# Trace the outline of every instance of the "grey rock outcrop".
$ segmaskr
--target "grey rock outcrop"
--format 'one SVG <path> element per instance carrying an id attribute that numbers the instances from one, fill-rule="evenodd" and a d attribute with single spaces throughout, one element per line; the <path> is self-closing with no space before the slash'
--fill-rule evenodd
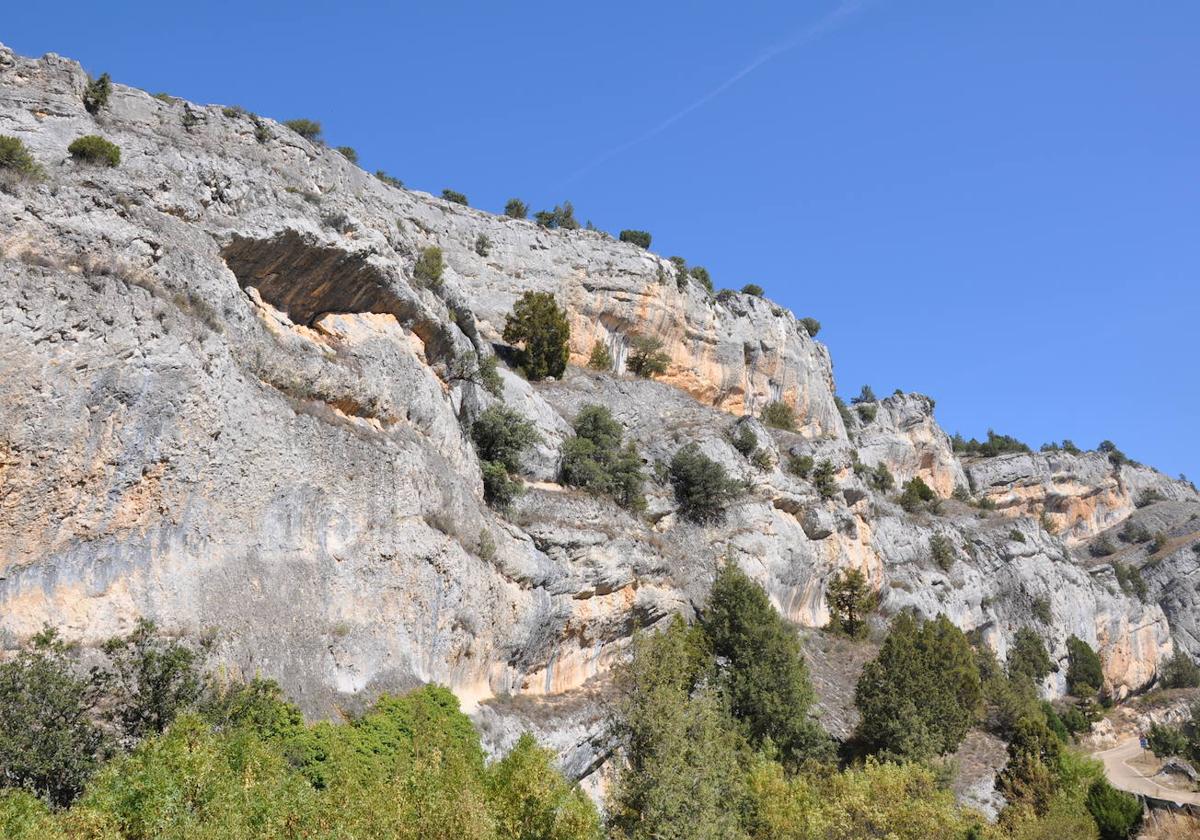
<path id="1" fill-rule="evenodd" d="M 898 395 L 879 401 L 875 419 L 842 424 L 829 355 L 787 311 L 751 295 L 713 296 L 654 254 L 593 231 L 553 231 L 388 186 L 277 123 L 234 111 L 162 100 L 120 85 L 95 118 L 82 107 L 82 68 L 56 56 L 25 60 L 0 47 L 0 133 L 21 137 L 47 172 L 44 182 L 5 184 L 0 212 L 0 635 L 15 644 L 50 622 L 87 645 L 127 629 L 142 614 L 183 635 L 217 634 L 216 657 L 235 673 L 275 675 L 311 715 L 361 705 L 376 693 L 434 680 L 451 686 L 505 747 L 519 723 L 542 733 L 580 774 L 602 753 L 593 684 L 622 653 L 632 631 L 701 604 L 720 562 L 735 561 L 762 584 L 782 614 L 805 626 L 827 623 L 826 583 L 841 568 L 860 568 L 882 592 L 885 615 L 907 607 L 979 630 L 1001 652 L 1017 627 L 1037 626 L 1059 659 L 1072 632 L 1100 647 L 1110 688 L 1118 695 L 1146 686 L 1175 636 L 1195 645 L 1196 556 L 1181 543 L 1147 577 L 1155 596 L 1143 601 L 1119 590 L 1109 568 L 1069 548 L 1128 516 L 1146 490 L 1183 507 L 1198 504 L 1194 490 L 1144 467 L 1114 467 L 1096 452 L 957 459 L 925 396 Z M 560 381 L 530 384 L 501 365 L 505 401 L 537 426 L 542 441 L 526 461 L 528 490 L 506 517 L 487 508 L 467 426 L 493 398 L 470 373 L 470 360 L 494 355 L 512 302 L 528 290 L 552 291 L 572 319 L 571 366 Z M 642 517 L 557 482 L 559 452 L 578 410 L 592 402 L 610 407 L 646 464 L 648 509 Z M 689 441 L 747 486 L 719 524 L 697 527 L 680 518 L 663 467 Z M 855 454 L 864 465 L 884 464 L 900 483 L 920 475 L 944 497 L 967 483 L 1000 508 L 993 515 L 948 499 L 937 512 L 908 513 L 854 470 Z M 629 340 L 640 333 L 662 339 L 672 363 L 656 382 L 623 372 Z M 101 169 L 68 158 L 69 141 L 95 132 L 121 145 L 121 166 Z M 831 462 L 838 488 L 829 500 L 787 468 L 791 454 Z M 447 266 L 439 284 L 414 279 L 416 255 L 433 244 L 443 249 Z M 796 408 L 796 432 L 764 428 L 754 417 L 773 399 Z M 580 369 L 597 340 L 609 345 L 619 370 L 603 374 Z M 755 431 L 760 455 L 750 460 L 732 446 L 729 433 L 739 420 Z M 928 540 L 937 533 L 952 541 L 956 556 L 947 569 L 932 562 Z"/>

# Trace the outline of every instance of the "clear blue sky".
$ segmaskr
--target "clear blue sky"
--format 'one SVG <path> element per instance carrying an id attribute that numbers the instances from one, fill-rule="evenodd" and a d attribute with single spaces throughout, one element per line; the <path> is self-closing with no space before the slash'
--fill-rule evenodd
<path id="1" fill-rule="evenodd" d="M 989 426 L 1035 445 L 1066 436 L 1087 447 L 1109 437 L 1136 459 L 1200 479 L 1200 350 L 1200 4 L 1193 2 L 890 0 L 752 3 L 366 3 L 244 2 L 9 3 L 0 22 L 0 40 L 25 55 L 56 51 L 118 81 L 203 102 L 234 103 L 279 119 L 303 116 L 321 120 L 332 145 L 354 145 L 367 169 L 384 168 L 419 190 L 463 190 L 475 206 L 498 211 L 512 195 L 540 208 L 565 199 L 603 229 L 645 228 L 654 235 L 654 250 L 706 265 L 720 288 L 756 282 L 799 315 L 821 319 L 843 395 L 868 382 L 881 394 L 898 387 L 932 394 L 943 426 L 981 437 Z"/>

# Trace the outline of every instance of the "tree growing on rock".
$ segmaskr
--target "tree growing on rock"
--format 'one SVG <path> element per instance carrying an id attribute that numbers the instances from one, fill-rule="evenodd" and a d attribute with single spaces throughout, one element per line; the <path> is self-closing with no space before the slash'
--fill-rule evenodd
<path id="1" fill-rule="evenodd" d="M 1088 643 L 1073 635 L 1067 639 L 1068 667 L 1066 680 L 1068 692 L 1076 697 L 1085 698 L 1094 697 L 1103 685 L 1102 663 L 1098 654 Z"/>
<path id="2" fill-rule="evenodd" d="M 907 613 L 901 613 L 894 621 L 877 657 L 865 666 L 856 688 L 855 701 L 861 715 L 858 736 L 871 750 L 892 757 L 921 760 L 954 752 L 979 714 L 982 698 L 981 681 L 974 653 L 964 634 L 944 614 L 931 621 L 921 621 Z"/>
<path id="3" fill-rule="evenodd" d="M 601 340 L 597 340 L 594 344 L 588 360 L 588 367 L 593 370 L 608 372 L 612 372 L 615 362 L 607 344 Z"/>
<path id="4" fill-rule="evenodd" d="M 626 242 L 634 244 L 644 249 L 649 249 L 651 242 L 651 234 L 645 231 L 628 229 L 620 231 L 619 238 L 620 242 Z"/>
<path id="5" fill-rule="evenodd" d="M 662 341 L 653 337 L 634 335 L 630 340 L 626 366 L 631 373 L 644 378 L 651 378 L 666 372 L 670 362 L 670 357 L 663 349 Z"/>
<path id="6" fill-rule="evenodd" d="M 1025 679 L 1036 685 L 1058 668 L 1050 658 L 1041 636 L 1032 628 L 1024 627 L 1017 631 L 1009 648 L 1007 660 L 1007 673 L 1011 679 Z"/>
<path id="7" fill-rule="evenodd" d="M 726 505 L 743 492 L 743 484 L 730 478 L 723 466 L 704 455 L 694 442 L 677 451 L 669 465 L 669 475 L 680 514 L 686 519 L 698 523 L 714 523 L 723 519 Z"/>
<path id="8" fill-rule="evenodd" d="M 552 293 L 527 291 L 517 300 L 506 320 L 503 332 L 503 339 L 508 342 L 521 345 L 518 352 L 519 363 L 526 377 L 533 381 L 551 377 L 560 377 L 565 370 L 569 356 L 570 325 L 565 312 L 559 307 Z"/>
<path id="9" fill-rule="evenodd" d="M 503 405 L 497 404 L 486 409 L 472 425 L 472 439 L 481 462 L 481 469 L 484 485 L 485 500 L 496 508 L 503 509 L 509 506 L 521 490 L 520 482 L 512 477 L 521 470 L 521 459 L 524 452 L 538 440 L 539 436 L 532 424 L 522 418 L 516 411 Z"/>
<path id="10" fill-rule="evenodd" d="M 830 757 L 831 741 L 809 715 L 815 699 L 798 636 L 772 606 L 763 589 L 730 561 L 719 570 L 700 619 L 718 663 L 718 682 L 727 698 L 732 716 L 742 724 L 750 744 L 759 748 L 770 740 L 786 763 L 795 767 L 807 759 Z"/>
<path id="11" fill-rule="evenodd" d="M 623 429 L 606 407 L 596 405 L 585 405 L 574 420 L 575 436 L 564 442 L 560 473 L 564 484 L 585 488 L 591 492 L 611 496 L 619 505 L 634 511 L 644 510 L 646 504 L 642 491 L 643 478 L 641 460 L 632 442 L 622 446 Z"/>
<path id="12" fill-rule="evenodd" d="M 827 585 L 826 600 L 830 613 L 830 621 L 829 628 L 853 638 L 863 638 L 867 633 L 867 618 L 876 607 L 879 598 L 869 585 L 864 574 L 858 569 L 847 569 L 836 574 Z"/>

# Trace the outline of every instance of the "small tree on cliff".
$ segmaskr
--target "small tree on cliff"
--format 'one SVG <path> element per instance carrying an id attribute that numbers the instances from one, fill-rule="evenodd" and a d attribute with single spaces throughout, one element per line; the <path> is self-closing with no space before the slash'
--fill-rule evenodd
<path id="1" fill-rule="evenodd" d="M 525 292 L 515 304 L 511 313 L 507 316 L 503 334 L 504 341 L 523 345 L 519 351 L 519 362 L 527 378 L 534 381 L 549 377 L 560 377 L 565 370 L 569 356 L 570 325 L 564 311 L 558 306 L 553 294 L 546 292 Z"/>
<path id="2" fill-rule="evenodd" d="M 857 569 L 849 569 L 838 573 L 827 585 L 826 598 L 831 617 L 829 628 L 855 638 L 864 637 L 867 629 L 866 617 L 874 610 L 877 603 L 877 595 L 870 587 L 863 573 Z"/>
<path id="3" fill-rule="evenodd" d="M 1068 662 L 1067 683 L 1068 692 L 1077 697 L 1093 697 L 1103 685 L 1102 663 L 1096 651 L 1086 642 L 1073 635 L 1067 639 Z"/>

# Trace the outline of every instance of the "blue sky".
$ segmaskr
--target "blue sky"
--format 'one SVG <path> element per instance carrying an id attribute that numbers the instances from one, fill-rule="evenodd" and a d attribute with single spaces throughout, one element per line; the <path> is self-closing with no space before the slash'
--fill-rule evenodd
<path id="1" fill-rule="evenodd" d="M 775 300 L 822 321 L 843 395 L 869 382 L 879 394 L 901 387 L 934 395 L 942 426 L 981 437 L 990 426 L 1034 445 L 1068 436 L 1084 447 L 1110 437 L 1133 458 L 1200 479 L 1200 374 L 1196 326 L 1200 313 L 1200 5 L 1193 2 L 970 2 L 966 0 L 740 3 L 167 3 L 11 3 L 0 22 L 0 40 L 24 55 L 55 51 L 128 84 L 204 102 L 234 103 L 279 119 L 304 116 L 323 121 L 329 142 L 357 147 L 366 169 L 384 168 L 417 189 L 465 191 L 474 206 L 497 211 L 514 195 L 539 208 L 570 198 L 580 216 L 605 229 L 643 228 L 653 232 L 655 251 L 707 266 L 719 288 L 759 282 Z"/>

